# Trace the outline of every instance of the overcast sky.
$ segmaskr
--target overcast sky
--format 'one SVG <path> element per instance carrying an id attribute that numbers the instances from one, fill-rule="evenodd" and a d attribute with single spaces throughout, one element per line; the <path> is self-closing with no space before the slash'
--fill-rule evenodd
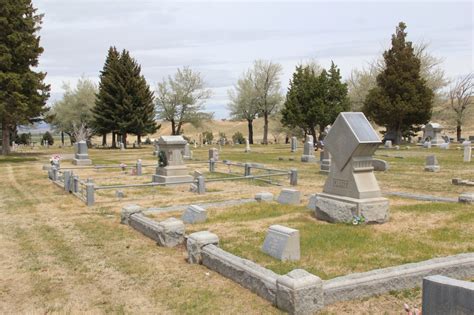
<path id="1" fill-rule="evenodd" d="M 217 118 L 227 117 L 227 90 L 233 86 L 242 72 L 248 69 L 256 59 L 267 59 L 282 64 L 284 71 L 282 78 L 282 92 L 286 91 L 289 79 L 296 65 L 307 60 L 315 60 L 327 68 L 333 59 L 346 79 L 352 69 L 363 67 L 389 47 L 391 37 L 398 22 L 403 21 L 407 24 L 408 39 L 414 42 L 429 42 L 431 54 L 444 58 L 443 67 L 449 77 L 473 72 L 473 6 L 471 2 L 446 2 L 432 1 L 410 2 L 376 2 L 334 1 L 330 2 L 236 1 L 209 2 L 191 1 L 187 2 L 123 0 L 33 0 L 34 5 L 45 15 L 41 32 L 41 44 L 46 49 L 40 59 L 40 68 L 48 72 L 47 82 L 51 84 L 51 103 L 62 96 L 62 82 L 69 82 L 74 85 L 81 74 L 97 82 L 109 46 L 114 45 L 120 49 L 127 49 L 142 66 L 142 71 L 153 90 L 159 81 L 186 65 L 201 73 L 208 85 L 213 91 L 213 96 L 206 104 L 206 110 L 214 112 Z"/>

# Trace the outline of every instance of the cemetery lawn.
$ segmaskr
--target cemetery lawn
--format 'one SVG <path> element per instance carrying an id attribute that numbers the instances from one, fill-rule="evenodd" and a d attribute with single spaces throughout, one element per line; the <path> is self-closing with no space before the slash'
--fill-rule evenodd
<path id="1" fill-rule="evenodd" d="M 168 249 L 156 246 L 154 242 L 128 227 L 120 224 L 120 209 L 124 204 L 135 203 L 145 207 L 159 207 L 252 198 L 257 192 L 268 191 L 277 196 L 282 187 L 288 187 L 288 177 L 275 178 L 282 186 L 269 185 L 263 182 L 231 181 L 206 184 L 207 193 L 201 196 L 191 193 L 188 186 L 136 189 L 124 189 L 125 199 L 115 199 L 115 189 L 99 191 L 96 195 L 96 204 L 91 208 L 50 182 L 42 168 L 52 154 L 59 153 L 65 158 L 61 166 L 71 166 L 72 147 L 24 152 L 0 159 L 0 210 L 2 217 L 0 224 L 0 313 L 153 313 L 176 314 L 221 313 L 276 314 L 281 313 L 266 301 L 231 281 L 204 267 L 186 264 L 184 247 Z M 243 153 L 244 146 L 224 147 L 219 157 L 238 162 L 256 162 L 274 168 L 287 170 L 294 167 L 298 169 L 298 188 L 303 193 L 301 206 L 285 206 L 275 203 L 209 207 L 208 222 L 187 227 L 187 233 L 204 229 L 214 232 L 220 237 L 222 247 L 235 254 L 255 261 L 279 273 L 285 273 L 300 266 L 324 279 L 346 274 L 464 252 L 474 252 L 474 207 L 455 203 L 433 203 L 390 197 L 391 220 L 385 225 L 356 226 L 341 224 L 330 224 L 316 220 L 306 207 L 310 194 L 321 192 L 326 176 L 318 173 L 319 165 L 299 163 L 302 151 L 300 143 L 298 151 L 292 154 L 286 145 L 252 146 L 252 153 Z M 455 198 L 470 187 L 451 185 L 451 178 L 474 179 L 474 165 L 462 163 L 462 153 L 453 144 L 449 150 L 411 148 L 398 150 L 377 150 L 376 157 L 390 162 L 390 171 L 375 173 L 382 191 L 432 195 Z M 118 169 L 82 169 L 73 171 L 83 179 L 91 177 L 97 185 L 104 185 L 149 182 L 156 163 L 151 146 L 123 151 L 91 149 L 90 154 L 94 164 L 115 165 L 123 162 L 130 166 L 139 158 L 151 166 L 144 168 L 144 176 L 138 178 Z M 420 305 L 420 289 L 414 289 L 360 300 L 337 303 L 324 309 L 323 313 L 331 314 L 402 313 L 403 303 Z M 301 236 L 301 261 L 294 263 L 282 263 L 262 253 L 260 249 L 270 224 L 282 224 L 299 229 Z M 206 163 L 189 165 L 190 172 L 196 169 L 213 178 L 241 175 L 244 170 L 232 167 L 230 176 L 228 167 L 218 164 L 216 174 L 209 175 Z M 436 154 L 441 167 L 440 173 L 427 173 L 423 171 L 424 160 L 427 154 Z M 194 159 L 206 160 L 208 147 L 194 149 Z M 171 216 L 180 217 L 180 211 L 150 215 L 158 220 Z"/>

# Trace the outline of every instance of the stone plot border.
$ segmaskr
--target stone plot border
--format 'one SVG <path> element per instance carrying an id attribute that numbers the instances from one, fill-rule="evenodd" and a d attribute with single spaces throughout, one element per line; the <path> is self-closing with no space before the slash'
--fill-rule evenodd
<path id="1" fill-rule="evenodd" d="M 199 263 L 234 281 L 265 299 L 277 307 L 292 314 L 312 314 L 327 305 L 341 301 L 355 299 L 385 293 L 390 291 L 408 289 L 421 286 L 424 277 L 437 274 L 458 278 L 474 278 L 474 253 L 468 253 L 445 257 L 432 259 L 420 262 L 374 270 L 368 272 L 351 274 L 324 281 L 318 277 L 302 269 L 295 269 L 285 275 L 279 275 L 272 271 L 249 260 L 234 255 L 218 247 L 219 241 L 218 236 L 207 231 L 196 232 L 186 236 L 183 221 L 172 218 L 159 223 L 141 214 L 142 208 L 136 205 L 129 205 L 122 208 L 121 217 L 121 223 L 129 225 L 155 241 L 162 246 L 173 247 L 182 243 L 187 239 L 186 244 L 189 263 Z"/>

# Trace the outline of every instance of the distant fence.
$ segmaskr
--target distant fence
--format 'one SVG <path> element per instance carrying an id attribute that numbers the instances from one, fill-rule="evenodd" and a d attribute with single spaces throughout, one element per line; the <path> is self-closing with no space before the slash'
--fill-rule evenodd
<path id="1" fill-rule="evenodd" d="M 270 183 L 274 183 L 268 179 L 275 177 L 288 177 L 290 181 L 290 185 L 297 185 L 297 169 L 286 170 L 267 168 L 260 164 L 254 163 L 238 163 L 227 161 L 216 161 L 212 160 L 206 161 L 194 161 L 186 165 L 199 164 L 208 164 L 210 173 L 226 174 L 226 177 L 218 178 L 206 178 L 201 174 L 197 173 L 192 180 L 169 183 L 161 183 L 155 182 L 131 184 L 97 185 L 91 179 L 81 180 L 78 175 L 74 175 L 74 170 L 95 169 L 114 169 L 118 168 L 122 170 L 128 169 L 132 170 L 132 175 L 141 176 L 143 167 L 156 167 L 156 164 L 143 164 L 139 161 L 134 165 L 127 166 L 123 165 L 109 165 L 79 166 L 59 168 L 53 166 L 48 172 L 48 176 L 51 181 L 68 192 L 71 193 L 91 207 L 96 201 L 96 191 L 119 189 L 128 189 L 163 186 L 186 184 L 192 185 L 190 190 L 203 195 L 206 191 L 206 183 L 231 181 L 234 180 L 260 180 Z M 243 174 L 237 174 L 229 172 L 218 172 L 216 169 L 218 165 L 227 167 L 228 171 L 232 167 L 243 168 Z M 253 170 L 257 170 L 262 173 L 252 174 Z"/>

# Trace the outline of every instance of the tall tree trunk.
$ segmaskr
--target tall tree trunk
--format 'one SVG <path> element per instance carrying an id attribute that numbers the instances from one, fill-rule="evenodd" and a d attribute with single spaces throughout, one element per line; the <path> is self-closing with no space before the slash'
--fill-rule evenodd
<path id="1" fill-rule="evenodd" d="M 141 134 L 137 135 L 137 143 L 140 148 L 141 144 L 141 135 L 139 135 Z"/>
<path id="2" fill-rule="evenodd" d="M 457 141 L 459 142 L 461 138 L 462 134 L 462 128 L 461 123 L 459 120 L 457 123 L 456 129 L 456 133 Z"/>
<path id="3" fill-rule="evenodd" d="M 2 121 L 2 155 L 8 155 L 10 152 L 10 130 L 9 125 L 6 120 L 5 117 Z"/>
<path id="4" fill-rule="evenodd" d="M 253 144 L 253 120 L 248 119 L 248 134 L 249 144 Z"/>
<path id="5" fill-rule="evenodd" d="M 65 145 L 64 140 L 64 131 L 61 131 L 61 143 L 63 147 Z"/>
<path id="6" fill-rule="evenodd" d="M 126 147 L 127 149 L 127 133 L 123 133 L 121 136 L 121 141 L 123 144 L 125 149 Z"/>
<path id="7" fill-rule="evenodd" d="M 102 146 L 106 147 L 105 146 L 107 145 L 107 133 L 104 133 L 102 136 Z"/>
<path id="8" fill-rule="evenodd" d="M 176 135 L 176 125 L 174 120 L 171 120 L 171 123 L 172 135 Z"/>
<path id="9" fill-rule="evenodd" d="M 112 132 L 112 148 L 116 148 L 116 133 L 114 132 Z"/>
<path id="10" fill-rule="evenodd" d="M 264 114 L 264 131 L 263 140 L 263 144 L 267 145 L 268 143 L 268 114 L 266 111 Z"/>

